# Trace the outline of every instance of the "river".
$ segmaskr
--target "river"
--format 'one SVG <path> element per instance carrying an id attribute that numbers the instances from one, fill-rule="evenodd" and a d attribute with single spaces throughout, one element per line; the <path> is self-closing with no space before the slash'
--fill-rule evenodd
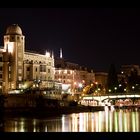
<path id="1" fill-rule="evenodd" d="M 124 110 L 119 109 L 121 110 L 108 110 L 95 112 L 75 113 L 64 115 L 65 114 L 56 117 L 38 118 L 31 118 L 17 117 L 19 118 L 14 117 L 10 118 L 10 117 L 3 118 L 3 120 L 0 126 L 0 131 L 7 132 L 140 132 L 140 111 Z"/>

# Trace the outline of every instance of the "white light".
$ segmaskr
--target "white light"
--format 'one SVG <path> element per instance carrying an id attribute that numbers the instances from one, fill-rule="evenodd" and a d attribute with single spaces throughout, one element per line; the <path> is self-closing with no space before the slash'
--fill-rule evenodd
<path id="1" fill-rule="evenodd" d="M 123 85 L 119 84 L 119 88 L 120 87 Z"/>
<path id="2" fill-rule="evenodd" d="M 8 42 L 8 52 L 12 53 L 13 51 L 13 42 Z"/>
<path id="3" fill-rule="evenodd" d="M 99 91 L 102 89 L 98 88 L 98 92 Z"/>
<path id="4" fill-rule="evenodd" d="M 78 83 L 74 82 L 74 86 L 75 85 Z"/>
<path id="5" fill-rule="evenodd" d="M 109 89 L 109 92 L 111 92 L 111 89 Z"/>
<path id="6" fill-rule="evenodd" d="M 95 82 L 96 86 L 98 83 L 99 82 Z"/>
<path id="7" fill-rule="evenodd" d="M 50 53 L 46 51 L 46 57 L 50 57 Z"/>
<path id="8" fill-rule="evenodd" d="M 65 70 L 64 73 L 67 74 L 67 70 Z"/>
<path id="9" fill-rule="evenodd" d="M 79 82 L 79 87 L 82 88 L 82 84 L 80 83 Z"/>

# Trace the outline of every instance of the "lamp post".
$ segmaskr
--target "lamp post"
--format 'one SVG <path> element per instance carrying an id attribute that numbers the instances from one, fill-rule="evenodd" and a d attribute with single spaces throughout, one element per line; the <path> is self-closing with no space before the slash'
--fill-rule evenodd
<path id="1" fill-rule="evenodd" d="M 114 87 L 115 92 L 116 94 L 117 87 Z"/>

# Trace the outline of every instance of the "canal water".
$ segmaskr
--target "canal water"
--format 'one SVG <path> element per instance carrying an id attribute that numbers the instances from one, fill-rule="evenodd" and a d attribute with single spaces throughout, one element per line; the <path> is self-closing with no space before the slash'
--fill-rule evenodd
<path id="1" fill-rule="evenodd" d="M 140 111 L 124 110 L 119 109 L 121 110 L 108 110 L 95 112 L 75 113 L 54 117 L 40 118 L 26 118 L 22 117 L 18 118 L 14 117 L 14 118 L 7 117 L 2 119 L 0 126 L 0 131 L 5 132 L 140 132 Z"/>

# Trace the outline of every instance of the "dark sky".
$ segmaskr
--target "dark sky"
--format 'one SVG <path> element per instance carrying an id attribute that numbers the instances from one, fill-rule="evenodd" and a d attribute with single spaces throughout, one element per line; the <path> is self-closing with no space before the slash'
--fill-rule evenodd
<path id="1" fill-rule="evenodd" d="M 110 64 L 112 63 L 116 64 L 117 69 L 122 64 L 140 64 L 140 10 L 132 8 L 69 8 L 0 8 L 0 45 L 3 46 L 3 36 L 6 32 L 6 28 L 11 24 L 15 23 L 20 26 L 26 38 L 26 49 L 45 53 L 46 50 L 50 50 L 54 51 L 54 56 L 59 56 L 59 49 L 62 48 L 63 50 L 63 57 L 68 60 L 85 66 L 92 67 L 94 71 L 108 71 Z"/>

